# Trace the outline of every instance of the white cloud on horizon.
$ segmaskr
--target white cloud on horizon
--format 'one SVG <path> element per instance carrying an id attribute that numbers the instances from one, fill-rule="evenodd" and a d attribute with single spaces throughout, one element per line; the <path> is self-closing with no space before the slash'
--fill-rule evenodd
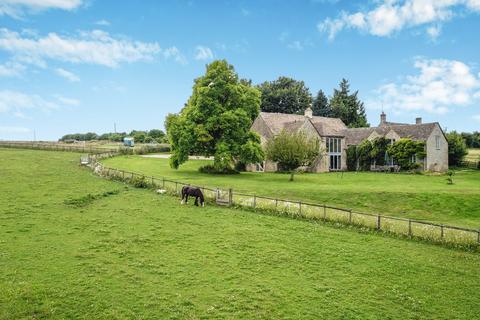
<path id="1" fill-rule="evenodd" d="M 168 52 L 171 48 L 162 50 L 157 42 L 149 43 L 137 41 L 133 41 L 125 38 L 115 38 L 108 33 L 100 30 L 95 30 L 87 32 L 81 32 L 77 37 L 69 37 L 51 33 L 43 37 L 23 36 L 18 33 L 1 27 L 0 32 L 0 50 L 10 52 L 19 61 L 29 61 L 38 65 L 47 65 L 45 60 L 50 59 L 73 63 L 81 63 L 102 65 L 112 68 L 118 67 L 121 62 L 131 63 L 139 61 L 152 61 L 157 54 Z"/>
<path id="2" fill-rule="evenodd" d="M 55 68 L 55 73 L 60 76 L 66 79 L 71 82 L 79 82 L 80 80 L 80 78 L 76 75 L 73 73 L 62 68 L 57 68 L 56 70 Z"/>
<path id="3" fill-rule="evenodd" d="M 43 112 L 49 112 L 53 110 L 60 109 L 58 103 L 54 101 L 47 100 L 40 96 L 35 94 L 26 94 L 18 91 L 6 90 L 0 90 L 0 113 L 10 113 L 14 115 L 24 115 L 23 110 L 39 110 Z"/>
<path id="4" fill-rule="evenodd" d="M 437 37 L 440 31 L 439 23 L 449 20 L 458 15 L 453 11 L 456 9 L 462 9 L 471 12 L 480 12 L 480 0 L 383 0 L 378 2 L 376 7 L 369 11 L 360 11 L 353 13 L 341 12 L 338 18 L 326 18 L 316 26 L 321 33 L 327 33 L 330 40 L 333 40 L 340 31 L 347 29 L 355 29 L 373 35 L 381 37 L 388 36 L 405 28 L 409 28 L 424 25 L 437 24 L 433 29 L 427 28 L 427 33 L 431 36 Z"/>
<path id="5" fill-rule="evenodd" d="M 30 133 L 31 131 L 31 129 L 23 127 L 13 126 L 0 126 L 0 133 L 3 134 L 17 134 Z"/>
<path id="6" fill-rule="evenodd" d="M 22 18 L 26 13 L 35 13 L 51 9 L 57 9 L 61 10 L 70 11 L 75 10 L 83 4 L 83 0 L 0 0 L 0 16 L 5 15 L 18 19 Z"/>
<path id="7" fill-rule="evenodd" d="M 377 109 L 381 106 L 396 112 L 402 112 L 423 111 L 431 113 L 444 114 L 452 110 L 456 107 L 469 106 L 480 97 L 478 94 L 480 87 L 480 77 L 471 72 L 470 67 L 464 63 L 456 60 L 415 58 L 414 67 L 418 70 L 418 74 L 404 77 L 402 82 L 393 82 L 385 84 L 379 87 L 374 93 L 376 97 L 367 101 L 367 106 L 372 109 Z"/>
<path id="8" fill-rule="evenodd" d="M 198 60 L 210 60 L 214 58 L 214 55 L 212 51 L 209 47 L 198 45 L 195 49 L 195 59 Z"/>

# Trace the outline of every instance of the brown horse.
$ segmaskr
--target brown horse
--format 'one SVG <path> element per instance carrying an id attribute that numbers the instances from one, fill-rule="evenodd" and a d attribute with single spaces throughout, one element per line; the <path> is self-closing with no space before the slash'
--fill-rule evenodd
<path id="1" fill-rule="evenodd" d="M 188 197 L 190 196 L 195 197 L 195 201 L 194 203 L 197 207 L 198 205 L 198 201 L 200 198 L 200 204 L 203 208 L 205 205 L 204 196 L 202 192 L 199 188 L 187 186 L 182 187 L 182 193 L 181 204 L 187 203 L 188 201 Z"/>

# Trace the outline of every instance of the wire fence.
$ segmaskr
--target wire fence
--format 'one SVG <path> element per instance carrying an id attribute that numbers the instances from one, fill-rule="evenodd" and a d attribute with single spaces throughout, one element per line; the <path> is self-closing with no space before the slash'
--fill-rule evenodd
<path id="1" fill-rule="evenodd" d="M 66 145 L 53 142 L 29 142 L 16 141 L 14 142 L 0 141 L 0 147 L 5 148 L 31 149 L 40 150 L 63 151 L 70 152 L 75 152 L 92 154 L 96 154 L 108 152 L 118 152 L 118 149 L 101 148 L 89 146 L 75 145 Z"/>
<path id="2" fill-rule="evenodd" d="M 191 184 L 162 177 L 149 176 L 139 173 L 107 167 L 101 164 L 98 160 L 116 155 L 108 152 L 103 154 L 89 155 L 88 166 L 97 174 L 107 178 L 132 184 L 136 186 L 160 189 L 167 193 L 179 196 L 183 186 L 194 186 L 200 188 L 204 194 L 205 199 L 210 202 L 219 205 L 235 206 L 265 211 L 297 218 L 337 223 L 371 229 L 412 238 L 422 239 L 437 242 L 476 247 L 480 246 L 480 230 L 434 223 L 423 221 L 355 211 L 351 209 L 342 208 L 321 204 L 275 198 L 239 192 L 229 189 L 213 188 L 205 186 L 196 186 Z"/>

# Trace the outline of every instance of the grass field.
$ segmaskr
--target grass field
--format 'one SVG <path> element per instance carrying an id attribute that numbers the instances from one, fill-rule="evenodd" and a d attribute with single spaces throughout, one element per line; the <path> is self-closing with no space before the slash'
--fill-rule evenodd
<path id="1" fill-rule="evenodd" d="M 0 195 L 0 319 L 56 318 L 101 319 L 159 318 L 165 319 L 233 318 L 366 319 L 474 319 L 480 311 L 480 255 L 417 242 L 398 239 L 279 217 L 262 215 L 246 211 L 215 207 L 197 208 L 193 206 L 181 206 L 178 199 L 157 195 L 148 190 L 129 188 L 120 183 L 104 180 L 78 165 L 78 154 L 43 151 L 0 149 Z"/>
<path id="2" fill-rule="evenodd" d="M 465 160 L 469 161 L 473 161 L 475 162 L 480 161 L 480 149 L 470 149 L 468 150 L 468 154 L 465 158 Z"/>
<path id="3" fill-rule="evenodd" d="M 470 170 L 457 171 L 454 177 L 455 185 L 447 185 L 446 176 L 372 173 L 359 172 L 314 174 L 297 175 L 294 182 L 288 182 L 288 175 L 276 173 L 244 173 L 229 176 L 202 174 L 197 170 L 206 161 L 189 161 L 178 170 L 174 170 L 169 167 L 167 159 L 144 158 L 136 156 L 110 158 L 104 161 L 107 166 L 144 173 L 148 175 L 163 176 L 193 184 L 214 187 L 231 187 L 238 191 L 289 199 L 311 201 L 368 212 L 403 217 L 476 228 L 480 228 L 480 171 Z"/>

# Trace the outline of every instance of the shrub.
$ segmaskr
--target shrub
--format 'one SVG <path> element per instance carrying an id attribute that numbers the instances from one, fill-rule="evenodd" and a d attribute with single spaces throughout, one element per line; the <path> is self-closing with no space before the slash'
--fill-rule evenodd
<path id="1" fill-rule="evenodd" d="M 425 148 L 425 143 L 421 141 L 414 141 L 410 139 L 400 139 L 400 140 L 389 146 L 387 150 L 389 154 L 403 170 L 414 170 L 419 168 L 420 164 L 419 164 L 411 159 L 415 158 L 420 159 L 424 159 L 426 155 Z"/>
<path id="2" fill-rule="evenodd" d="M 357 169 L 357 163 L 358 159 L 357 152 L 357 146 L 353 145 L 352 145 L 348 147 L 346 151 L 347 157 L 347 170 L 350 171 L 356 171 Z"/>
<path id="3" fill-rule="evenodd" d="M 464 158 L 468 153 L 467 147 L 465 141 L 460 134 L 455 131 L 453 131 L 447 134 L 448 146 L 449 161 L 449 165 L 455 166 L 459 166 Z"/>
<path id="4" fill-rule="evenodd" d="M 149 186 L 148 182 L 146 181 L 145 177 L 135 176 L 131 179 L 130 183 L 135 187 L 138 188 L 148 188 Z"/>
<path id="5" fill-rule="evenodd" d="M 236 174 L 240 173 L 236 170 L 228 167 L 220 168 L 218 168 L 213 165 L 207 165 L 203 166 L 198 169 L 200 173 L 215 174 Z"/>

